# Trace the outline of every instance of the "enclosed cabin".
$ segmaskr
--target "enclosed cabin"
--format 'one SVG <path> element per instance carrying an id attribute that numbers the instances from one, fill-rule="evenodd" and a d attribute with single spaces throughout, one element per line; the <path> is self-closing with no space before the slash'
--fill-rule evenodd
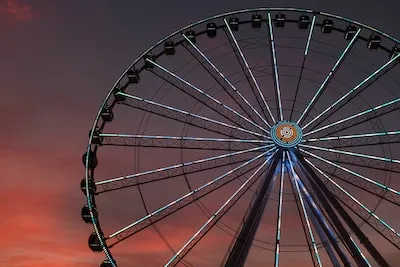
<path id="1" fill-rule="evenodd" d="M 216 23 L 212 22 L 208 23 L 207 23 L 206 29 L 207 35 L 209 38 L 215 38 L 217 34 L 217 27 Z"/>

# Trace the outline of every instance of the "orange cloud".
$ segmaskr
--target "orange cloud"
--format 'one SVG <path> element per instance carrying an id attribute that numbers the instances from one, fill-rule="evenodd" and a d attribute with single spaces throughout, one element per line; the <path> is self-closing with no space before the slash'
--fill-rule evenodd
<path id="1" fill-rule="evenodd" d="M 16 0 L 8 0 L 6 6 L 7 7 L 1 7 L 0 9 L 0 13 L 4 13 L 8 14 L 18 21 L 28 21 L 32 20 L 35 14 L 32 9 L 32 6 L 27 4 L 20 3 Z"/>
<path id="2" fill-rule="evenodd" d="M 36 264 L 42 266 L 71 266 L 79 261 L 80 264 L 85 263 L 97 262 L 97 260 L 90 259 L 90 252 L 86 245 L 87 234 L 90 230 L 86 228 L 84 224 L 78 224 L 83 227 L 76 227 L 75 223 L 70 219 L 71 213 L 58 209 L 63 207 L 63 202 L 60 198 L 60 193 L 44 190 L 10 187 L 5 190 L 0 190 L 0 194 L 6 199 L 10 199 L 13 201 L 3 202 L 0 205 L 3 215 L 7 219 L 0 222 L 0 226 L 2 238 L 0 242 L 0 252 L 3 256 L 0 260 L 0 266 L 35 266 Z M 79 223 L 79 219 L 75 222 Z"/>

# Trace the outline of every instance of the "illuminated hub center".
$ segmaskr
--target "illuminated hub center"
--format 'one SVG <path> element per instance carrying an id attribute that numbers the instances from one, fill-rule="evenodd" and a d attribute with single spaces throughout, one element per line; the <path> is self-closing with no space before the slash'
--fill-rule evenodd
<path id="1" fill-rule="evenodd" d="M 273 142 L 277 145 L 281 147 L 288 148 L 294 147 L 300 143 L 302 139 L 302 131 L 301 129 L 296 123 L 287 121 L 281 121 L 272 126 L 271 131 L 271 135 Z"/>

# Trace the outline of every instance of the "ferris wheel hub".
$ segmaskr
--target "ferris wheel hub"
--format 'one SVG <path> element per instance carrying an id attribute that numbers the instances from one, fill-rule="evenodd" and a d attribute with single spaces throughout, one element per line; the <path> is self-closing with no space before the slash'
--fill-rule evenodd
<path id="1" fill-rule="evenodd" d="M 297 146 L 301 141 L 303 136 L 301 128 L 295 123 L 294 122 L 286 121 L 280 121 L 271 127 L 271 136 L 273 141 L 277 146 L 285 148 L 289 148 Z"/>

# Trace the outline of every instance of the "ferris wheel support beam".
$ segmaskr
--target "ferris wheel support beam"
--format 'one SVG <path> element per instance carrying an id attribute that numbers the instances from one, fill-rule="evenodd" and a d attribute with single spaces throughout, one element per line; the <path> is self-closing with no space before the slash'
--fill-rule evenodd
<path id="1" fill-rule="evenodd" d="M 185 244 L 180 250 L 176 252 L 172 258 L 163 266 L 165 267 L 172 266 L 176 266 L 194 247 L 215 225 L 232 207 L 250 188 L 260 177 L 262 175 L 257 175 L 268 163 L 275 154 L 271 154 L 257 169 L 229 198 L 203 225 Z"/>
<path id="2" fill-rule="evenodd" d="M 361 213 L 364 213 L 364 217 L 360 216 L 364 218 L 373 217 L 375 220 L 375 225 L 372 225 L 371 222 L 367 223 L 384 237 L 387 238 L 389 242 L 396 244 L 394 241 L 389 239 L 384 234 L 385 231 L 390 231 L 393 235 L 392 239 L 399 239 L 400 235 L 395 229 L 382 219 L 373 211 L 365 205 L 354 196 L 346 190 L 331 178 L 324 172 L 313 164 L 307 159 L 303 159 L 312 167 L 324 177 L 332 184 L 335 186 L 332 190 L 333 194 L 337 193 L 336 198 L 342 203 L 346 203 L 338 192 L 333 192 L 338 189 L 341 193 L 345 195 L 355 203 L 356 203 L 359 208 L 356 212 L 354 207 L 350 209 L 358 215 L 361 215 Z M 352 205 L 345 204 L 348 208 Z M 396 245 L 398 248 L 400 246 Z"/>
<path id="3" fill-rule="evenodd" d="M 265 208 L 269 198 L 270 193 L 273 187 L 275 180 L 275 173 L 282 151 L 278 151 L 275 155 L 266 175 L 260 186 L 260 189 L 247 217 L 244 221 L 242 228 L 236 240 L 224 265 L 226 267 L 242 267 L 245 263 L 253 241 L 260 222 Z"/>
<path id="4" fill-rule="evenodd" d="M 287 154 L 291 176 L 290 179 L 292 186 L 293 191 L 297 196 L 298 202 L 301 206 L 303 216 L 300 215 L 300 219 L 304 218 L 305 224 L 307 225 L 308 235 L 309 238 L 307 238 L 306 230 L 305 233 L 307 242 L 309 247 L 310 253 L 314 266 L 322 266 L 321 258 L 320 258 L 317 245 L 316 244 L 313 231 L 310 223 L 309 216 L 307 211 L 306 204 L 303 199 L 305 199 L 300 189 L 300 180 L 297 174 L 294 169 L 293 164 L 290 154 L 291 153 L 287 153 Z M 333 237 L 332 232 L 326 222 L 320 214 L 315 214 L 322 223 L 324 230 L 331 241 L 335 241 Z M 348 263 L 347 257 L 342 251 L 336 242 L 332 242 L 339 255 L 343 261 L 343 262 Z M 310 201 L 309 197 L 306 197 L 307 202 Z M 301 208 L 298 205 L 299 213 Z M 316 259 L 314 259 L 314 253 Z"/>
<path id="5" fill-rule="evenodd" d="M 367 182 L 374 185 L 379 188 L 385 190 L 385 193 L 390 193 L 393 197 L 395 203 L 400 203 L 400 191 L 397 190 L 386 185 L 376 181 L 357 172 L 351 170 L 335 163 L 331 161 L 314 154 L 308 151 L 306 151 L 300 148 L 300 151 L 330 165 L 342 170 L 343 171 L 349 174 Z"/>
<path id="6" fill-rule="evenodd" d="M 320 189 L 313 184 L 312 179 L 300 162 L 297 162 L 298 165 L 303 177 L 307 179 L 311 184 L 313 190 L 316 194 L 318 201 L 326 212 L 326 216 L 330 219 L 334 226 L 339 238 L 341 239 L 346 248 L 350 253 L 353 258 L 356 262 L 358 266 L 367 267 L 367 265 L 364 261 L 361 256 L 358 252 L 359 251 L 351 241 L 349 235 L 346 230 L 329 203 L 328 199 L 326 199 Z M 343 262 L 344 266 L 351 266 L 350 262 L 337 242 L 338 242 L 332 233 L 332 229 L 327 225 L 327 220 L 324 216 L 321 211 L 317 206 L 313 196 L 309 193 L 302 181 L 298 178 L 298 183 L 303 193 L 306 197 L 307 202 L 309 206 L 312 210 L 317 219 L 320 224 L 324 228 L 325 232 L 328 236 L 330 241 L 334 246 L 336 251 Z M 296 154 L 293 155 L 297 158 Z"/>
<path id="7" fill-rule="evenodd" d="M 397 244 L 395 239 L 399 238 L 393 234 L 390 235 L 388 229 L 379 222 L 375 222 L 369 219 L 373 216 L 371 216 L 362 209 L 361 208 L 357 209 L 356 210 L 355 205 L 351 205 L 354 203 L 350 203 L 343 198 L 339 197 L 336 197 L 340 203 L 348 208 L 352 213 L 363 221 L 367 224 L 395 247 L 399 249 L 400 249 L 400 246 L 397 240 Z M 335 175 L 328 172 L 324 172 L 327 174 L 332 177 L 339 179 L 337 175 L 336 177 Z M 381 197 L 378 194 L 377 197 Z"/>
<path id="8" fill-rule="evenodd" d="M 395 198 L 391 199 L 386 196 L 386 194 L 382 194 L 382 190 L 378 189 L 376 190 L 372 190 L 362 186 L 359 183 L 359 181 L 356 181 L 354 175 L 347 173 L 347 175 L 343 175 L 346 174 L 345 172 L 340 175 L 331 172 L 326 170 L 323 171 L 330 176 L 347 184 L 349 184 L 361 190 L 384 200 L 394 205 L 399 206 L 400 206 L 400 204 L 399 200 Z M 364 165 L 360 165 L 352 163 L 349 165 L 353 165 L 359 167 L 364 167 L 368 168 L 368 166 Z M 341 161 L 335 160 L 333 163 L 350 164 L 342 161 Z M 314 159 L 314 156 L 304 155 L 304 157 L 310 159 Z M 377 170 L 381 170 L 383 169 L 374 168 L 370 168 L 373 169 Z M 388 171 L 390 170 L 386 170 L 384 171 Z"/>
<path id="9" fill-rule="evenodd" d="M 370 241 L 360 228 L 354 221 L 335 197 L 332 193 L 321 180 L 298 151 L 293 151 L 299 161 L 299 165 L 302 171 L 309 181 L 311 185 L 323 204 L 325 203 L 329 205 L 324 205 L 325 209 L 328 213 L 340 232 L 342 237 L 360 266 L 369 266 L 368 262 L 355 243 L 350 237 L 341 224 L 333 210 L 334 207 L 338 213 L 354 233 L 378 264 L 383 267 L 388 267 L 390 266 L 384 258 Z"/>
<path id="10" fill-rule="evenodd" d="M 326 251 L 329 258 L 334 267 L 341 267 L 339 262 L 333 250 L 332 245 L 329 241 L 329 240 L 327 236 L 323 230 L 316 217 L 311 211 L 310 213 L 310 217 L 312 222 L 321 241 L 324 245 L 325 251 Z"/>

